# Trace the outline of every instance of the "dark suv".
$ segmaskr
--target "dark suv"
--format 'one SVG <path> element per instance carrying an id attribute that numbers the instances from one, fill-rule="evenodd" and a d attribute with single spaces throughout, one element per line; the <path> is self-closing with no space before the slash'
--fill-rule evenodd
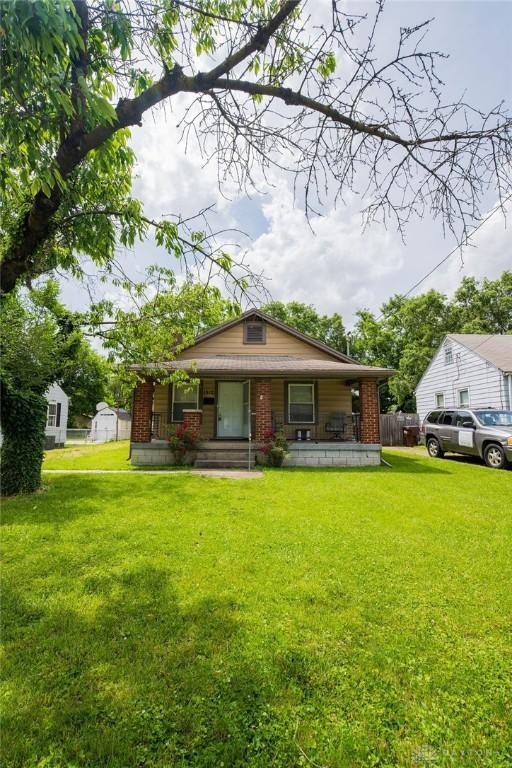
<path id="1" fill-rule="evenodd" d="M 429 455 L 435 458 L 441 458 L 446 451 L 482 457 L 488 467 L 500 469 L 512 464 L 512 410 L 478 409 L 447 409 L 431 411 L 425 419 L 421 429 Z"/>

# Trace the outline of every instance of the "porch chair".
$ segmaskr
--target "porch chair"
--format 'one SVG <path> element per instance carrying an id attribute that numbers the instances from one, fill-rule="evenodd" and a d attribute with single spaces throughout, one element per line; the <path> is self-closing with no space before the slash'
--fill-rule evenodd
<path id="1" fill-rule="evenodd" d="M 346 436 L 347 418 L 345 414 L 341 413 L 330 413 L 325 428 L 325 433 L 331 433 L 330 440 L 344 440 Z"/>

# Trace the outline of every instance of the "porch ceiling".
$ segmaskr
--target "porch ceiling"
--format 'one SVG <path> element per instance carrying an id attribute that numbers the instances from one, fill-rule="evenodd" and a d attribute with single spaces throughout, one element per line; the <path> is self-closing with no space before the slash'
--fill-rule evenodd
<path id="1" fill-rule="evenodd" d="M 304 376 L 326 378 L 342 378 L 361 377 L 382 379 L 394 375 L 395 371 L 391 369 L 374 367 L 328 360 L 307 359 L 290 356 L 284 356 L 272 355 L 267 356 L 261 355 L 220 355 L 204 357 L 193 360 L 176 360 L 155 365 L 150 368 L 172 370 L 183 370 L 201 376 L 215 377 L 220 376 L 250 376 L 271 378 Z M 144 367 L 135 365 L 131 369 L 139 370 Z"/>

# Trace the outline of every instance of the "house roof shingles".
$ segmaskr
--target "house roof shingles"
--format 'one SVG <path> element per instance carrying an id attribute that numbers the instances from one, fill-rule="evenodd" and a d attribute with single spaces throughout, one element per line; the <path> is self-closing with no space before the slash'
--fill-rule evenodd
<path id="1" fill-rule="evenodd" d="M 354 375 L 372 378 L 385 378 L 393 375 L 394 371 L 390 369 L 366 366 L 355 363 L 338 362 L 334 360 L 308 359 L 293 356 L 265 355 L 216 355 L 186 360 L 182 359 L 163 363 L 159 365 L 155 363 L 155 368 L 171 370 L 183 370 L 200 375 L 214 376 L 218 374 L 224 375 L 283 376 L 300 376 L 309 375 L 319 377 L 349 377 Z"/>
<path id="2" fill-rule="evenodd" d="M 449 334 L 448 337 L 456 342 L 461 344 L 505 373 L 512 373 L 512 335 L 500 335 L 496 334 L 492 335 L 472 334 Z"/>

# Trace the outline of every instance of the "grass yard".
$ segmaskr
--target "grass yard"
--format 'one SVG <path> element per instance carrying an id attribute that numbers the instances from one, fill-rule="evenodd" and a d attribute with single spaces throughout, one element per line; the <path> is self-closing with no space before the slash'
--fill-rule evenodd
<path id="1" fill-rule="evenodd" d="M 386 452 L 394 468 L 335 470 L 268 470 L 262 480 L 240 481 L 186 475 L 46 475 L 46 489 L 36 496 L 6 501 L 3 511 L 3 617 L 2 768 L 121 768 L 317 766 L 353 768 L 360 766 L 432 766 L 505 768 L 512 762 L 512 534 L 512 472 L 499 472 L 462 460 L 432 461 L 418 453 Z"/>
<path id="2" fill-rule="evenodd" d="M 61 449 L 55 449 L 46 452 L 43 464 L 43 469 L 89 469 L 128 470 L 135 469 L 128 460 L 129 450 L 129 440 L 99 444 L 70 445 Z"/>

